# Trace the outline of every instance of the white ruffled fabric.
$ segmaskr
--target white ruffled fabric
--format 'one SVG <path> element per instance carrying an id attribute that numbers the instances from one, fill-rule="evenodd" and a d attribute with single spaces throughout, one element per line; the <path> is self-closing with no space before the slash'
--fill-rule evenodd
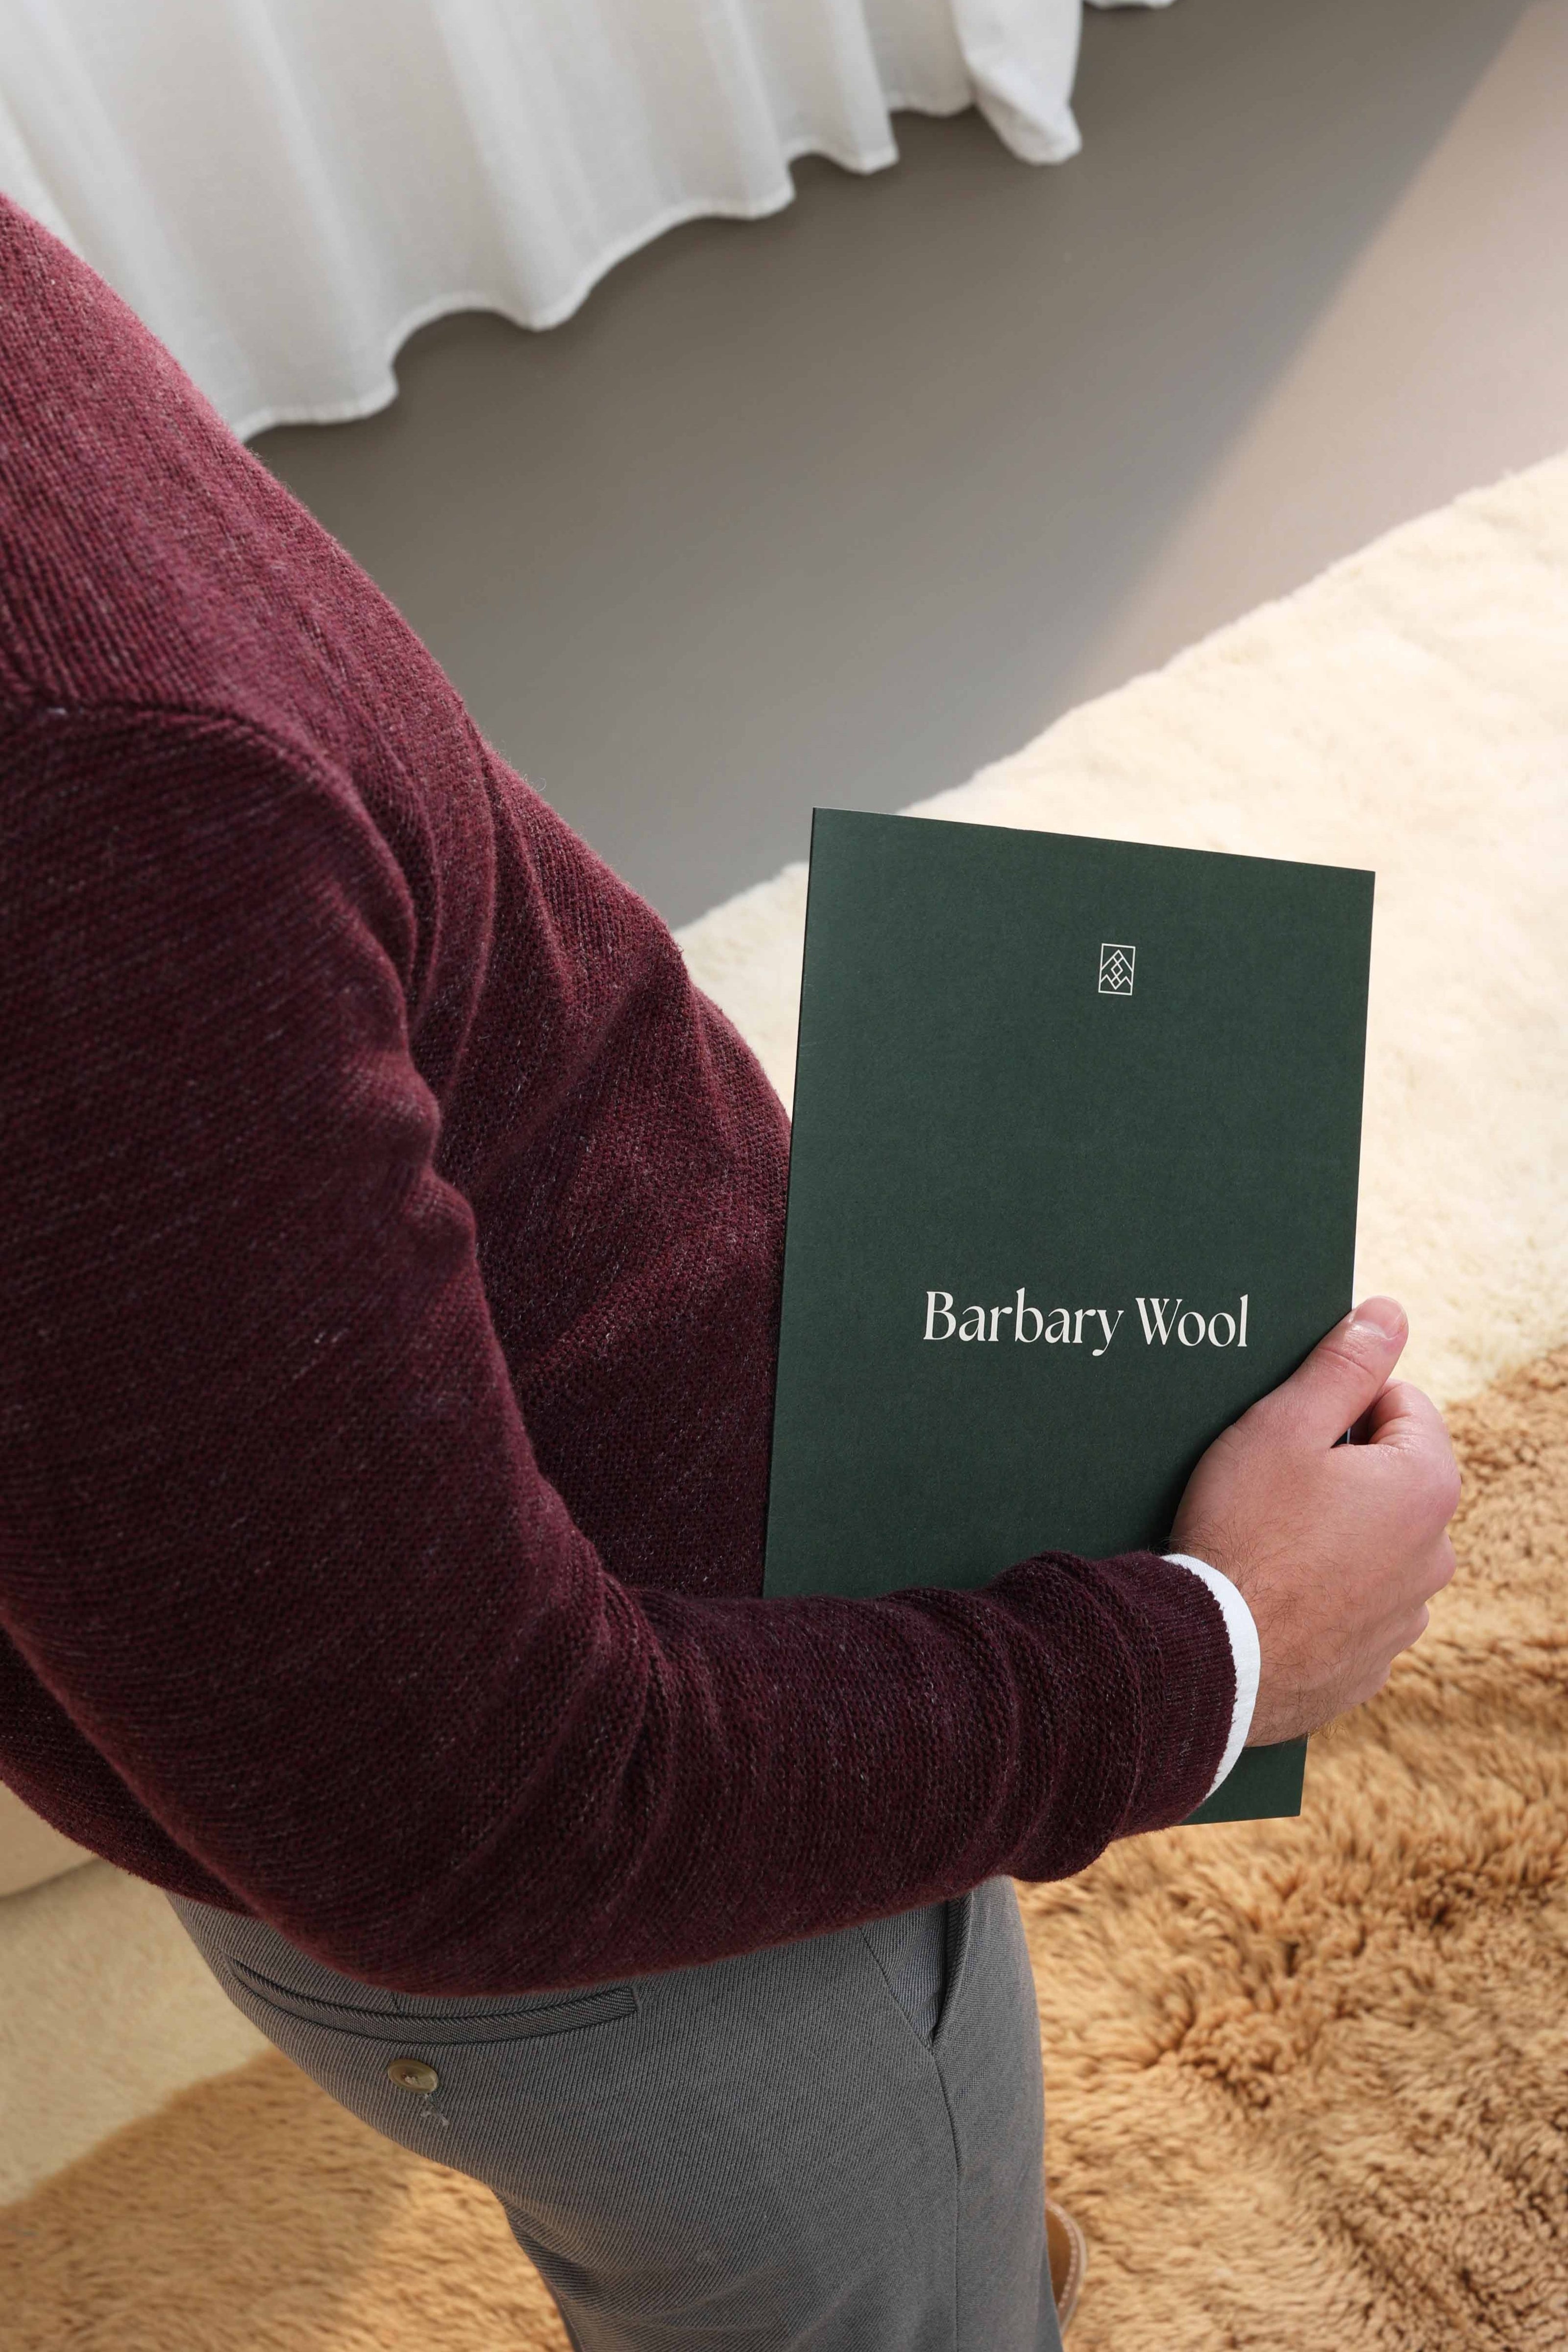
<path id="1" fill-rule="evenodd" d="M 614 263 L 671 226 L 699 215 L 763 215 L 792 200 L 791 160 L 809 151 L 865 173 L 897 162 L 890 114 L 902 107 L 942 115 L 977 103 L 1011 151 L 1033 163 L 1066 161 L 1082 144 L 1069 102 L 1079 51 L 1081 0 L 0 0 L 0 186 L 70 245 L 132 303 L 243 437 L 281 422 L 334 421 L 372 412 L 395 396 L 392 357 L 412 330 L 449 310 L 487 308 L 535 329 L 564 320 Z"/>

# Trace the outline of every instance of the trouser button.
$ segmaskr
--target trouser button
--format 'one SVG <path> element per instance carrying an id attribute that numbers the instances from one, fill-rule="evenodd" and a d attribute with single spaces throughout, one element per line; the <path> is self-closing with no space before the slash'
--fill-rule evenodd
<path id="1" fill-rule="evenodd" d="M 439 2078 L 435 2069 L 424 2063 L 409 2057 L 398 2057 L 390 2062 L 386 2071 L 391 2080 L 401 2087 L 421 2093 L 430 2093 L 437 2088 Z"/>

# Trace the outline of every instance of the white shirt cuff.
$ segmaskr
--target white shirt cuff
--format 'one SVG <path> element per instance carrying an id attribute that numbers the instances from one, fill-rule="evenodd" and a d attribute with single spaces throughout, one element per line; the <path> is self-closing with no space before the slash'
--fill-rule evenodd
<path id="1" fill-rule="evenodd" d="M 1230 1735 L 1215 1779 L 1203 1801 L 1206 1801 L 1228 1776 L 1246 1744 L 1254 1714 L 1260 1679 L 1260 1644 L 1252 1613 L 1238 1588 L 1222 1572 L 1189 1555 L 1169 1554 L 1163 1557 L 1189 1569 L 1206 1584 L 1222 1608 L 1230 1641 L 1235 1669 L 1236 1693 Z"/>

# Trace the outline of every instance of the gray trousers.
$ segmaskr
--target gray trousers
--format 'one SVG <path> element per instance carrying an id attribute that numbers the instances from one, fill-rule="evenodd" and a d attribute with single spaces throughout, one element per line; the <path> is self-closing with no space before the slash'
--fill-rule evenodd
<path id="1" fill-rule="evenodd" d="M 1059 2352 L 1044 2228 L 1043 2097 L 1034 1984 L 1013 1885 L 998 1877 L 956 1902 L 742 1957 L 573 1992 L 458 1998 L 408 1995 L 366 1986 L 306 1957 L 268 1926 L 171 1895 L 173 1908 L 232 2002 L 293 2063 L 375 2131 L 486 2184 L 552 2294 L 579 2352 Z"/>

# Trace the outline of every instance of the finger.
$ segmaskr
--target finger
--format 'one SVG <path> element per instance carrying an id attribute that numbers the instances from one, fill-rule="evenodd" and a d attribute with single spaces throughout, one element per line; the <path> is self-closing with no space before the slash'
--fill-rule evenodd
<path id="1" fill-rule="evenodd" d="M 1389 1381 L 1372 1402 L 1363 1417 L 1368 1444 L 1399 1444 L 1451 1451 L 1451 1444 L 1444 1418 L 1427 1395 L 1409 1381 Z"/>
<path id="2" fill-rule="evenodd" d="M 1417 1647 L 1429 1627 L 1431 1612 L 1428 1607 L 1423 1606 L 1405 1622 L 1402 1630 L 1394 1657 L 1391 1665 Z"/>
<path id="3" fill-rule="evenodd" d="M 1405 1563 L 1399 1575 L 1398 1599 L 1394 1605 L 1394 1615 L 1405 1622 L 1418 1616 L 1423 1629 L 1428 1621 L 1429 1603 L 1452 1581 L 1457 1565 L 1451 1546 L 1444 1537 L 1423 1550 L 1418 1558 Z"/>
<path id="4" fill-rule="evenodd" d="M 1430 1625 L 1430 1610 L 1424 1605 L 1403 1618 L 1388 1635 L 1385 1643 L 1347 1686 L 1346 1705 L 1360 1705 L 1381 1694 L 1389 1682 L 1395 1662 L 1418 1644 Z"/>
<path id="5" fill-rule="evenodd" d="M 1430 1510 L 1435 1528 L 1446 1528 L 1458 1507 L 1462 1490 L 1461 1475 L 1446 1423 L 1431 1400 L 1409 1383 L 1394 1382 L 1372 1407 L 1370 1444 L 1384 1451 L 1384 1457 L 1403 1455 L 1409 1473 L 1414 1474 L 1423 1507 Z"/>
<path id="6" fill-rule="evenodd" d="M 1452 1581 L 1457 1572 L 1457 1557 L 1450 1538 L 1445 1534 L 1435 1549 L 1427 1574 L 1429 1595 L 1434 1596 Z"/>
<path id="7" fill-rule="evenodd" d="M 1326 1334 L 1294 1374 L 1262 1402 L 1265 1412 L 1289 1414 L 1305 1443 L 1327 1447 L 1338 1443 L 1373 1404 L 1385 1386 L 1408 1337 L 1408 1324 L 1403 1309 L 1392 1299 L 1376 1297 L 1365 1302 Z"/>

